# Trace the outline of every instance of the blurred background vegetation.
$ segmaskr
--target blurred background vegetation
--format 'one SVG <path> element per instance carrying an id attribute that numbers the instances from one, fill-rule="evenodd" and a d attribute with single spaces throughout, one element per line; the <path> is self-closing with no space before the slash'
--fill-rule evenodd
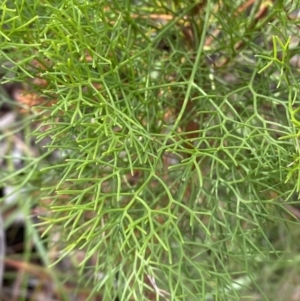
<path id="1" fill-rule="evenodd" d="M 217 1 L 213 0 L 191 1 L 100 1 L 68 0 L 32 1 L 5 1 L 1 2 L 0 57 L 1 66 L 0 157 L 1 214 L 0 233 L 1 300 L 231 300 L 299 300 L 299 221 L 300 217 L 299 194 L 299 96 L 299 1 Z"/>

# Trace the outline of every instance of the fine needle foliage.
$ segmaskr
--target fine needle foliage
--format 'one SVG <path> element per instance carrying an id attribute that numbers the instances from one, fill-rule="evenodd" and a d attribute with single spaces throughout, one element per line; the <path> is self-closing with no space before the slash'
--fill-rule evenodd
<path id="1" fill-rule="evenodd" d="M 59 300 L 73 300 L 63 286 L 72 283 L 72 296 L 85 292 L 87 301 L 99 296 L 104 300 L 206 300 L 291 300 L 294 287 L 289 279 L 297 275 L 299 230 L 298 197 L 300 188 L 299 165 L 300 160 L 299 139 L 300 134 L 298 65 L 299 37 L 298 1 L 205 1 L 54 0 L 4 1 L 0 5 L 1 19 L 0 39 L 1 43 L 2 83 L 19 82 L 24 90 L 19 99 L 31 99 L 30 108 L 24 113 L 25 102 L 14 103 L 22 121 L 7 132 L 1 132 L 1 139 L 9 139 L 18 131 L 24 132 L 28 151 L 23 154 L 23 168 L 16 169 L 12 163 L 2 170 L 1 184 L 10 186 L 23 195 L 19 205 L 29 211 L 36 207 L 39 215 L 38 227 L 27 221 L 32 237 L 45 264 L 61 271 L 52 274 L 53 284 Z M 3 156 L 9 163 L 14 159 L 6 152 Z M 277 299 L 284 290 L 285 297 Z"/>

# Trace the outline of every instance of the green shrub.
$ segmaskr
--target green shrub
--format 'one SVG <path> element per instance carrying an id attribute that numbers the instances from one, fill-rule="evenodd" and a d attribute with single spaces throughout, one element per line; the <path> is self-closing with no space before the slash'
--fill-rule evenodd
<path id="1" fill-rule="evenodd" d="M 1 5 L 1 42 L 2 82 L 21 82 L 24 90 L 35 94 L 35 104 L 10 131 L 1 133 L 3 139 L 8 139 L 19 131 L 25 132 L 28 149 L 34 136 L 37 144 L 38 156 L 29 151 L 23 155 L 24 167 L 16 169 L 9 154 L 2 155 L 10 162 L 3 171 L 2 183 L 13 187 L 27 197 L 26 208 L 37 206 L 41 212 L 40 228 L 33 227 L 27 220 L 29 230 L 47 266 L 65 258 L 72 258 L 74 269 L 54 276 L 56 283 L 77 279 L 77 290 L 89 289 L 91 299 L 98 293 L 106 300 L 144 300 L 277 300 L 282 287 L 292 290 L 290 275 L 297 273 L 298 224 L 297 213 L 299 182 L 298 107 L 297 52 L 299 48 L 299 26 L 293 14 L 298 1 L 277 2 L 249 1 L 82 1 L 5 1 Z M 38 234 L 43 230 L 45 245 Z M 49 250 L 60 251 L 54 258 Z M 17 108 L 25 106 L 17 102 Z"/>

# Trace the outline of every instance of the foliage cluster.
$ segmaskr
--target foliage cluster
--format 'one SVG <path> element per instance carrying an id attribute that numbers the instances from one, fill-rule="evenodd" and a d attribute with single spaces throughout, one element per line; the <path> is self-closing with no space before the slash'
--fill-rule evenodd
<path id="1" fill-rule="evenodd" d="M 296 215 L 299 188 L 298 95 L 299 86 L 298 79 L 299 23 L 296 13 L 297 1 L 197 1 L 136 1 L 33 0 L 29 1 L 1 1 L 0 53 L 2 82 L 19 82 L 27 92 L 35 95 L 35 104 L 12 129 L 1 133 L 1 139 L 8 139 L 20 131 L 26 134 L 26 144 L 30 150 L 34 136 L 36 152 L 26 151 L 22 154 L 23 168 L 14 168 L 12 155 L 3 154 L 7 164 L 1 179 L 2 184 L 12 186 L 26 198 L 27 213 L 34 206 L 38 206 L 42 221 L 39 228 L 32 227 L 31 221 L 26 221 L 46 265 L 72 257 L 75 271 L 69 271 L 62 277 L 65 282 L 73 280 L 78 272 L 78 291 L 88 286 L 91 298 L 100 292 L 104 300 L 112 300 L 118 296 L 120 300 L 242 300 L 248 296 L 273 300 L 277 290 L 267 288 L 271 281 L 280 288 L 280 277 L 295 268 L 297 244 L 295 238 L 299 233 Z M 40 241 L 38 229 L 43 229 L 45 244 Z M 54 257 L 46 250 L 59 250 Z M 18 112 L 25 104 L 17 103 Z"/>

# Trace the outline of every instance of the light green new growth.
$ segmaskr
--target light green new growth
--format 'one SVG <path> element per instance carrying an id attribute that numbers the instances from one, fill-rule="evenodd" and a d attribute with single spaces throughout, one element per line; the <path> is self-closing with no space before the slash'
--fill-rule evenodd
<path id="1" fill-rule="evenodd" d="M 59 270 L 59 262 L 71 258 L 74 270 L 52 276 L 56 283 L 78 280 L 77 291 L 89 290 L 90 301 L 97 293 L 104 300 L 162 300 L 186 301 L 229 300 L 276 300 L 284 278 L 297 270 L 297 239 L 299 222 L 290 209 L 298 204 L 299 181 L 299 129 L 298 68 L 291 61 L 298 51 L 299 31 L 296 19 L 288 17 L 295 9 L 293 1 L 286 3 L 255 1 L 253 5 L 243 9 L 244 1 L 113 1 L 54 0 L 50 1 L 5 1 L 1 4 L 0 61 L 9 63 L 1 82 L 20 81 L 26 90 L 34 91 L 40 100 L 26 120 L 9 132 L 25 130 L 28 148 L 33 136 L 39 150 L 38 157 L 31 153 L 24 154 L 24 166 L 19 171 L 12 167 L 2 172 L 2 184 L 13 186 L 28 197 L 26 207 L 37 206 L 43 212 L 40 232 L 28 222 L 46 264 Z M 70 300 L 68 295 L 61 286 L 61 300 Z M 60 251 L 53 259 L 50 250 Z M 41 244 L 41 231 L 46 244 Z"/>

